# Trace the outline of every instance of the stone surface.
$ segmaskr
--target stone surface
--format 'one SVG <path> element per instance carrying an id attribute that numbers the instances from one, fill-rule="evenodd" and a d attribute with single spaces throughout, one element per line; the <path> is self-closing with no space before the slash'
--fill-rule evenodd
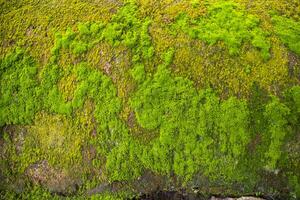
<path id="1" fill-rule="evenodd" d="M 36 184 L 40 184 L 45 187 L 49 189 L 49 191 L 60 194 L 70 194 L 75 192 L 80 181 L 72 179 L 71 177 L 61 170 L 52 168 L 45 159 L 43 161 L 30 165 L 26 171 L 26 174 L 31 181 Z"/>

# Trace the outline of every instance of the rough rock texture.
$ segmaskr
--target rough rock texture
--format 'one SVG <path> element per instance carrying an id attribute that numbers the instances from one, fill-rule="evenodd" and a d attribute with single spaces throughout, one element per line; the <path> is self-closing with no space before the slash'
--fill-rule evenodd
<path id="1" fill-rule="evenodd" d="M 47 188 L 52 192 L 62 194 L 68 194 L 72 193 L 76 191 L 76 188 L 79 182 L 78 180 L 74 180 L 64 172 L 60 170 L 56 169 L 55 169 L 49 165 L 49 163 L 45 160 L 42 161 L 31 165 L 30 165 L 26 172 L 26 174 L 31 181 L 36 184 L 40 184 Z"/>

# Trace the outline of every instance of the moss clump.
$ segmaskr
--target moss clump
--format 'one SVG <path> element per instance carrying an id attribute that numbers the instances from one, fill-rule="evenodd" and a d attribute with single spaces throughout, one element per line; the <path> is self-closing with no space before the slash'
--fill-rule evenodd
<path id="1" fill-rule="evenodd" d="M 159 137 L 155 139 L 148 145 L 144 147 L 144 152 L 140 157 L 145 167 L 162 174 L 170 174 L 173 172 L 185 181 L 189 180 L 197 173 L 201 172 L 213 179 L 223 180 L 227 182 L 253 180 L 257 178 L 255 171 L 267 165 L 272 170 L 277 169 L 277 160 L 282 157 L 282 145 L 286 139 L 290 131 L 287 126 L 290 115 L 288 107 L 277 99 L 273 99 L 265 105 L 259 105 L 259 109 L 257 115 L 250 114 L 248 102 L 232 97 L 226 100 L 221 101 L 218 96 L 210 90 L 199 91 L 195 90 L 192 82 L 181 77 L 173 77 L 170 71 L 167 68 L 165 64 L 159 66 L 156 73 L 145 80 L 131 99 L 131 105 L 135 111 L 138 123 L 145 129 L 159 131 Z M 263 134 L 263 142 L 257 146 L 257 152 L 249 152 L 248 145 L 256 136 L 252 134 L 261 122 L 257 119 L 258 115 L 262 117 L 261 121 L 266 123 L 259 129 Z M 247 156 L 251 157 L 255 155 L 255 160 L 247 161 Z M 253 166 L 250 168 L 246 167 L 245 162 Z M 264 149 L 265 153 L 260 154 L 260 148 Z M 293 124 L 298 122 L 290 120 L 289 123 Z M 250 121 L 254 123 L 250 127 Z"/>
<path id="2" fill-rule="evenodd" d="M 175 24 L 171 25 L 171 29 L 176 32 L 180 29 L 195 39 L 199 39 L 206 42 L 211 46 L 219 41 L 223 41 L 228 48 L 231 55 L 235 55 L 239 53 L 241 46 L 243 42 L 250 42 L 255 47 L 259 48 L 261 52 L 261 56 L 265 59 L 268 59 L 270 56 L 269 51 L 270 47 L 270 43 L 267 38 L 267 33 L 259 27 L 259 19 L 253 15 L 248 14 L 235 3 L 230 1 L 228 2 L 221 2 L 213 4 L 208 8 L 208 12 L 206 16 L 195 19 L 191 19 L 185 14 L 180 14 L 177 18 Z"/>
<path id="3" fill-rule="evenodd" d="M 78 33 L 69 28 L 64 34 L 58 33 L 56 35 L 56 40 L 55 45 L 52 49 L 52 60 L 55 61 L 59 55 L 59 51 L 62 49 L 69 49 L 74 54 L 78 56 L 86 52 L 100 42 L 106 42 L 113 46 L 118 46 L 123 45 L 133 50 L 133 62 L 139 62 L 143 59 L 151 59 L 154 53 L 154 49 L 151 43 L 151 38 L 148 32 L 148 28 L 152 21 L 148 18 L 142 19 L 138 19 L 138 8 L 136 3 L 133 0 L 132 2 L 128 2 L 114 15 L 109 23 L 99 22 L 93 22 L 79 23 L 77 27 Z"/>
<path id="4" fill-rule="evenodd" d="M 295 21 L 292 19 L 281 16 L 274 16 L 272 17 L 272 21 L 274 24 L 274 28 L 275 32 L 280 38 L 285 45 L 292 51 L 299 55 L 300 55 L 300 23 Z"/>
<path id="5" fill-rule="evenodd" d="M 142 171 L 143 167 L 141 162 L 140 161 L 139 157 L 141 154 L 142 149 L 140 144 L 131 139 L 124 139 L 124 141 L 119 144 L 108 154 L 107 158 L 106 167 L 108 171 L 109 175 L 109 179 L 113 181 L 132 180 L 136 179 L 140 176 L 142 175 Z"/>
<path id="6" fill-rule="evenodd" d="M 276 169 L 276 164 L 280 157 L 281 152 L 281 148 L 284 142 L 284 138 L 288 132 L 287 127 L 288 120 L 287 122 L 287 115 L 289 115 L 290 111 L 288 107 L 281 103 L 279 101 L 277 98 L 274 98 L 266 107 L 265 113 L 264 114 L 267 119 L 269 119 L 269 126 L 268 130 L 270 135 L 270 144 L 268 152 L 266 152 L 266 156 L 268 161 L 267 163 L 267 167 L 271 169 Z"/>
<path id="7" fill-rule="evenodd" d="M 1 69 L 0 78 L 0 126 L 3 126 L 5 124 L 23 124 L 30 123 L 34 116 L 36 112 L 40 107 L 39 102 L 39 95 L 37 75 L 37 65 L 32 58 L 25 53 L 24 50 L 17 49 L 0 60 L 0 71 Z"/>
<path id="8" fill-rule="evenodd" d="M 245 102 L 232 98 L 220 104 L 220 100 L 216 95 L 209 91 L 202 91 L 198 94 L 194 87 L 192 82 L 181 77 L 173 77 L 165 65 L 160 65 L 153 77 L 146 79 L 137 92 L 131 100 L 131 105 L 135 110 L 138 123 L 144 128 L 151 130 L 158 129 L 160 133 L 159 137 L 152 142 L 153 146 L 142 155 L 142 159 L 146 167 L 163 174 L 172 172 L 188 180 L 197 172 L 202 170 L 209 175 L 213 176 L 222 171 L 227 178 L 233 177 L 237 170 L 234 165 L 229 166 L 225 166 L 225 162 L 235 162 L 243 156 L 250 138 L 247 122 L 248 120 L 248 109 Z"/>

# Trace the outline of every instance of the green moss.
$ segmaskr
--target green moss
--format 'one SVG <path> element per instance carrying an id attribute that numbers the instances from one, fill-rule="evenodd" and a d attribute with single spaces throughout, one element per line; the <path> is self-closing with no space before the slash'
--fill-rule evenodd
<path id="1" fill-rule="evenodd" d="M 293 194 L 292 198 L 295 199 L 300 196 L 300 185 L 298 179 L 298 177 L 294 175 L 292 176 L 290 176 L 289 179 L 289 184 L 293 189 L 294 194 Z"/>
<path id="2" fill-rule="evenodd" d="M 0 71 L 1 69 L 0 78 L 0 126 L 3 126 L 5 124 L 27 124 L 31 122 L 36 112 L 40 108 L 39 97 L 39 92 L 37 88 L 38 84 L 37 77 L 37 65 L 31 57 L 27 55 L 24 51 L 20 49 L 16 49 L 15 51 L 8 55 L 0 61 Z"/>
<path id="3" fill-rule="evenodd" d="M 153 55 L 154 51 L 151 43 L 151 38 L 148 32 L 148 28 L 152 21 L 149 18 L 141 19 L 138 18 L 138 8 L 136 3 L 133 0 L 132 2 L 128 2 L 119 10 L 117 14 L 113 16 L 112 20 L 103 31 L 103 38 L 107 41 L 112 45 L 116 45 L 123 44 L 128 47 L 132 49 L 135 56 L 146 59 L 150 59 Z M 139 60 L 134 61 L 140 61 Z"/>
<path id="4" fill-rule="evenodd" d="M 284 90 L 298 83 L 297 77 L 289 77 L 287 52 L 282 43 L 297 53 L 297 22 L 292 20 L 273 16 L 273 27 L 264 8 L 268 6 L 275 8 L 276 1 L 261 3 L 255 0 L 251 4 L 243 0 L 212 2 L 206 5 L 202 1 L 184 2 L 167 2 L 125 1 L 118 10 L 119 3 L 105 2 L 101 5 L 90 2 L 69 1 L 50 4 L 53 10 L 48 10 L 50 3 L 34 3 L 29 0 L 14 7 L 7 1 L 3 8 L 12 9 L 0 16 L 6 24 L 1 32 L 3 47 L 0 72 L 0 126 L 25 124 L 28 131 L 22 153 L 18 153 L 16 145 L 9 135 L 5 134 L 4 152 L 7 156 L 1 164 L 6 168 L 6 176 L 18 176 L 31 164 L 47 159 L 52 166 L 64 169 L 71 174 L 81 176 L 83 185 L 77 196 L 82 199 L 81 192 L 107 181 L 121 181 L 129 184 L 141 177 L 146 170 L 178 179 L 178 185 L 186 186 L 190 183 L 194 184 L 199 176 L 205 176 L 210 182 L 224 184 L 228 188 L 235 184 L 241 184 L 245 191 L 251 192 L 266 169 L 274 173 L 278 169 L 286 170 L 283 175 L 290 175 L 291 188 L 297 192 L 297 159 L 291 163 L 288 159 L 296 158 L 297 153 L 287 156 L 287 140 L 295 139 L 299 130 L 299 86 Z M 101 194 L 90 198 L 110 199 L 129 197 L 116 194 Z M 13 47 L 12 43 L 27 48 L 26 51 L 17 49 L 4 56 Z M 37 191 L 36 196 L 54 197 L 42 189 Z M 279 38 L 267 34 L 274 29 Z M 298 61 L 296 56 L 292 63 L 297 68 Z M 82 155 L 87 152 L 88 156 L 87 162 Z M 279 96 L 271 98 L 270 92 Z M 24 16 L 24 23 L 19 23 Z M 30 57 L 28 51 L 37 61 Z M 257 88 L 251 93 L 257 83 Z"/>
<path id="5" fill-rule="evenodd" d="M 236 99 L 232 98 L 219 105 L 219 100 L 214 94 L 209 91 L 202 91 L 199 95 L 190 81 L 181 77 L 173 77 L 165 65 L 160 65 L 157 71 L 153 78 L 149 78 L 144 82 L 131 100 L 131 105 L 134 109 L 136 114 L 137 120 L 142 127 L 150 130 L 159 129 L 160 134 L 158 139 L 154 140 L 150 151 L 141 157 L 145 166 L 160 173 L 168 174 L 174 171 L 177 175 L 182 176 L 185 180 L 189 180 L 197 172 L 202 170 L 209 175 L 216 175 L 215 172 L 223 171 L 227 178 L 233 177 L 236 169 L 233 165 L 227 167 L 224 163 L 236 161 L 244 155 L 246 145 L 248 144 L 250 136 L 248 132 L 248 112 L 246 104 Z M 229 168 L 233 168 L 229 175 Z M 210 144 L 214 151 L 209 149 Z M 229 158 L 225 162 L 223 158 Z"/>
<path id="6" fill-rule="evenodd" d="M 139 155 L 141 154 L 141 145 L 131 140 L 125 140 L 125 141 L 117 145 L 108 156 L 107 158 L 106 167 L 110 176 L 109 177 L 110 180 L 115 181 L 129 180 L 133 180 L 141 176 L 142 172 L 142 165 L 139 159 Z"/>
<path id="7" fill-rule="evenodd" d="M 269 125 L 268 132 L 266 133 L 270 134 L 270 143 L 269 150 L 265 154 L 267 158 L 267 167 L 271 169 L 276 169 L 276 164 L 279 159 L 281 155 L 281 148 L 284 142 L 284 139 L 287 133 L 287 116 L 290 112 L 289 108 L 285 105 L 279 102 L 278 98 L 273 98 L 271 102 L 266 106 L 266 109 L 264 113 L 265 117 L 268 119 Z"/>
<path id="8" fill-rule="evenodd" d="M 221 108 L 220 123 L 219 121 L 221 132 L 221 136 L 220 140 L 221 146 L 221 151 L 233 155 L 234 157 L 238 157 L 245 152 L 240 151 L 244 146 L 248 144 L 250 137 L 248 130 L 248 125 L 249 117 L 248 119 L 249 112 L 246 103 L 235 98 L 232 97 L 227 100 L 221 104 Z"/>
<path id="9" fill-rule="evenodd" d="M 41 85 L 39 90 L 42 95 L 43 103 L 43 108 L 51 112 L 55 112 L 61 114 L 66 114 L 70 115 L 72 111 L 72 108 L 70 103 L 64 101 L 64 99 L 57 85 L 59 81 L 63 74 L 63 72 L 58 65 L 54 64 L 50 64 L 46 66 L 45 67 L 41 73 Z"/>
<path id="10" fill-rule="evenodd" d="M 140 64 L 136 64 L 131 71 L 131 74 L 134 79 L 135 80 L 139 82 L 140 82 L 144 81 L 145 77 L 145 72 L 144 65 Z"/>
<path id="11" fill-rule="evenodd" d="M 299 55 L 300 55 L 300 23 L 289 18 L 281 16 L 274 16 L 272 17 L 272 21 L 274 24 L 274 28 L 275 32 L 280 38 L 284 44 L 288 46 L 289 49 Z"/>
<path id="12" fill-rule="evenodd" d="M 82 163 L 82 156 L 81 149 L 86 143 L 89 134 L 79 127 L 76 127 L 76 124 L 70 124 L 65 117 L 57 115 L 58 116 L 51 116 L 44 114 L 36 116 L 35 125 L 28 128 L 29 133 L 27 137 L 26 135 L 23 153 L 19 156 L 22 161 L 27 161 L 30 156 L 32 163 L 43 160 L 46 160 L 53 166 L 65 169 L 77 165 L 77 163 Z M 28 164 L 22 163 L 21 165 L 25 170 Z"/>
<path id="13" fill-rule="evenodd" d="M 208 8 L 208 12 L 205 17 L 201 17 L 197 19 L 191 19 L 185 14 L 180 14 L 177 19 L 175 24 L 171 26 L 172 29 L 177 31 L 181 29 L 184 32 L 190 35 L 192 38 L 197 39 L 204 41 L 210 45 L 214 45 L 219 41 L 223 41 L 228 48 L 231 55 L 237 55 L 243 42 L 250 42 L 255 47 L 259 48 L 261 51 L 261 55 L 264 59 L 268 59 L 270 56 L 269 52 L 270 46 L 270 41 L 269 43 L 266 36 L 266 32 L 262 30 L 259 26 L 259 19 L 253 15 L 247 14 L 244 10 L 240 8 L 238 4 L 228 1 L 230 2 L 221 2 L 213 4 Z"/>

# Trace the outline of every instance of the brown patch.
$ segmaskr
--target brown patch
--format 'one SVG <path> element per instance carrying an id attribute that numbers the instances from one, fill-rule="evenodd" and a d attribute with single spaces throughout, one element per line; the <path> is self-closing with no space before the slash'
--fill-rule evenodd
<path id="1" fill-rule="evenodd" d="M 15 44 L 15 40 L 10 40 L 9 42 L 9 46 L 13 46 Z"/>
<path id="2" fill-rule="evenodd" d="M 26 31 L 26 36 L 29 37 L 33 36 L 35 27 L 32 25 L 28 27 Z"/>
<path id="3" fill-rule="evenodd" d="M 10 137 L 12 141 L 15 145 L 16 149 L 16 153 L 19 154 L 22 152 L 23 146 L 25 141 L 25 137 L 27 133 L 27 131 L 25 127 L 18 126 L 14 125 L 7 125 L 9 126 L 5 126 L 3 129 L 4 132 L 7 132 Z"/>
<path id="4" fill-rule="evenodd" d="M 163 16 L 162 21 L 166 24 L 170 24 L 172 21 L 173 20 L 169 18 L 171 17 L 165 16 Z"/>
<path id="5" fill-rule="evenodd" d="M 84 147 L 83 152 L 82 150 L 83 156 L 83 161 L 88 164 L 91 164 L 93 159 L 96 157 L 96 148 L 93 146 L 87 146 L 89 147 Z"/>
<path id="6" fill-rule="evenodd" d="M 112 8 L 108 11 L 113 14 L 117 13 L 117 9 L 113 8 Z"/>
<path id="7" fill-rule="evenodd" d="M 289 64 L 289 74 L 291 77 L 294 76 L 298 78 L 299 81 L 300 79 L 300 62 L 298 57 L 295 53 L 291 52 L 290 51 L 288 56 Z"/>
<path id="8" fill-rule="evenodd" d="M 66 194 L 75 192 L 77 183 L 76 182 L 76 181 L 71 179 L 71 177 L 61 170 L 51 167 L 46 160 L 45 160 L 38 162 L 29 166 L 25 172 L 27 176 L 32 182 L 36 184 L 40 184 L 47 188 L 51 191 L 57 193 L 61 193 Z"/>
<path id="9" fill-rule="evenodd" d="M 261 182 L 257 185 L 260 187 L 265 189 L 269 188 L 273 188 L 275 192 L 276 190 L 282 195 L 287 194 L 289 193 L 289 189 L 287 185 L 288 185 L 286 181 L 288 181 L 287 180 L 284 173 L 285 172 L 279 171 L 276 173 L 275 173 L 272 171 L 266 171 L 266 170 L 261 172 Z"/>
<path id="10" fill-rule="evenodd" d="M 257 145 L 259 145 L 262 139 L 261 136 L 262 135 L 258 133 L 258 134 L 255 135 L 255 136 L 251 141 L 248 146 L 249 151 L 252 153 L 254 153 L 256 149 Z"/>
<path id="11" fill-rule="evenodd" d="M 138 191 L 141 193 L 148 194 L 153 192 L 164 188 L 166 184 L 166 178 L 162 176 L 154 174 L 153 172 L 149 171 L 145 171 L 145 173 L 139 178 L 135 181 L 134 182 L 132 186 L 134 190 Z"/>
<path id="12" fill-rule="evenodd" d="M 131 128 L 133 128 L 135 123 L 135 114 L 132 110 L 129 114 L 127 121 L 128 126 Z"/>
<path id="13" fill-rule="evenodd" d="M 111 73 L 111 69 L 112 65 L 108 62 L 107 61 L 104 65 L 104 70 L 107 75 L 110 75 Z"/>
<path id="14" fill-rule="evenodd" d="M 96 128 L 94 128 L 91 133 L 92 136 L 95 137 L 97 136 L 97 133 Z"/>

